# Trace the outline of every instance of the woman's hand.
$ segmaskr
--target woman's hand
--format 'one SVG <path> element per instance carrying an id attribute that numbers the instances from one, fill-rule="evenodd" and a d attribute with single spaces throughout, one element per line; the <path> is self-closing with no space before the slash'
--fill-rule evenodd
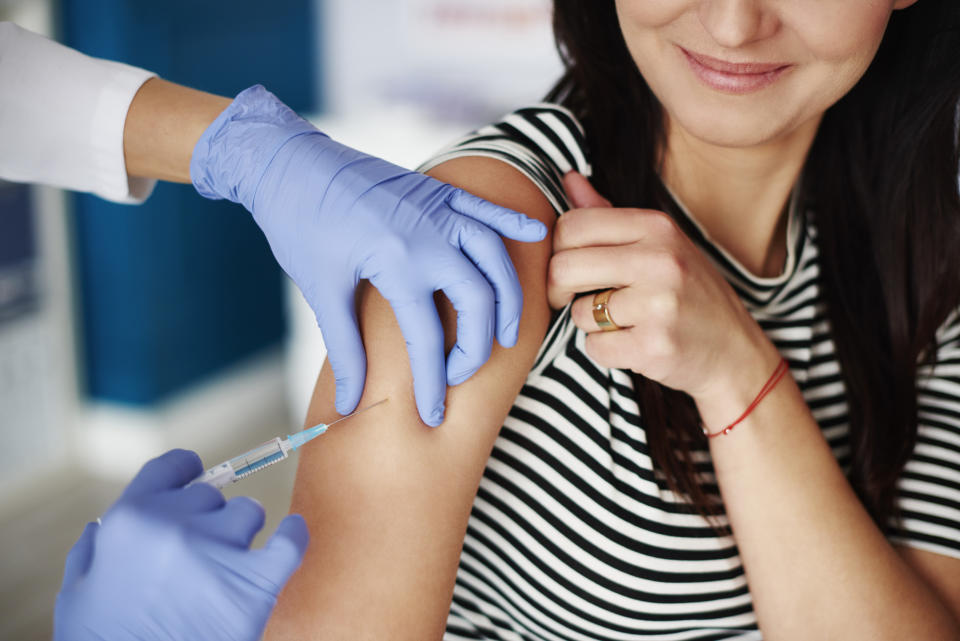
<path id="1" fill-rule="evenodd" d="M 606 307 L 618 330 L 602 331 L 593 317 L 593 295 L 581 296 L 572 305 L 572 317 L 576 325 L 587 332 L 586 352 L 602 366 L 631 370 L 669 387 L 687 392 L 697 401 L 706 424 L 732 420 L 756 394 L 777 364 L 780 356 L 725 279 L 666 213 L 650 210 L 612 207 L 579 173 L 571 172 L 564 177 L 564 186 L 575 208 L 558 219 L 554 235 L 554 253 L 548 269 L 548 295 L 551 306 L 561 308 L 581 293 L 614 288 Z"/>

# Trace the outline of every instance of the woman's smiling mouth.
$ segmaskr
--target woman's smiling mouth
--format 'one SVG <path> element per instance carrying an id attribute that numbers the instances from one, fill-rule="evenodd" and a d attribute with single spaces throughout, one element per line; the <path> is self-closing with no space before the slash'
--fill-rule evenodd
<path id="1" fill-rule="evenodd" d="M 709 87 L 718 91 L 735 94 L 743 94 L 760 90 L 776 82 L 792 65 L 784 63 L 770 63 L 756 62 L 734 63 L 692 52 L 678 45 L 692 70 L 699 80 Z"/>

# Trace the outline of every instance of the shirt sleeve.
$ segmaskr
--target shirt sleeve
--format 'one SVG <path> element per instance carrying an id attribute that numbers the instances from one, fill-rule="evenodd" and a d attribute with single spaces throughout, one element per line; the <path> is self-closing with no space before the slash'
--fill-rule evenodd
<path id="1" fill-rule="evenodd" d="M 486 126 L 453 143 L 419 167 L 418 171 L 426 172 L 440 164 L 460 157 L 477 156 L 493 158 L 509 164 L 518 170 L 540 189 L 558 215 L 571 208 L 562 184 L 562 177 L 567 171 L 576 170 L 588 178 L 592 175 L 582 126 L 571 112 L 559 105 L 542 103 L 510 113 L 497 123 Z"/>
<path id="2" fill-rule="evenodd" d="M 157 181 L 127 176 L 123 149 L 123 130 L 128 109 L 139 88 L 155 74 L 124 64 L 92 58 L 10 23 L 0 23 L 0 157 L 0 177 L 11 181 L 41 183 L 78 191 L 91 192 L 108 200 L 124 203 L 139 203 L 149 196 Z"/>
<path id="3" fill-rule="evenodd" d="M 892 526 L 890 538 L 892 542 L 960 559 L 960 314 L 956 310 L 939 329 L 937 335 L 937 353 L 933 364 L 918 367 L 918 431 L 916 445 L 898 484 L 897 504 L 901 511 L 902 521 Z"/>

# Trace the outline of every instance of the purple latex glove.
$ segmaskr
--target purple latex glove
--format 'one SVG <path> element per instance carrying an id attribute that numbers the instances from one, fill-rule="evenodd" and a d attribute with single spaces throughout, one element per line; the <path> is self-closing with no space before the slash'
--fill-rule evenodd
<path id="1" fill-rule="evenodd" d="M 243 496 L 226 501 L 219 491 L 205 483 L 182 487 L 203 472 L 200 458 L 192 451 L 173 450 L 147 463 L 101 520 L 102 524 L 90 523 L 67 556 L 62 586 L 57 598 L 54 621 L 54 641 L 257 641 L 261 636 L 280 591 L 302 560 L 309 539 L 305 523 L 299 515 L 286 516 L 263 549 L 248 549 L 255 535 L 264 525 L 264 511 L 257 502 Z"/>
<path id="2" fill-rule="evenodd" d="M 498 233 L 516 240 L 533 242 L 543 239 L 547 230 L 540 222 L 487 202 L 454 187 L 339 144 L 302 119 L 261 86 L 254 86 L 239 94 L 231 105 L 213 122 L 196 144 L 191 163 L 192 183 L 203 197 L 224 198 L 245 205 L 262 229 L 280 265 L 295 282 L 316 314 L 336 379 L 336 410 L 345 415 L 357 407 L 365 382 L 366 360 L 355 313 L 355 289 L 360 279 L 368 279 L 391 304 L 407 344 L 419 414 L 426 424 L 437 426 L 443 421 L 446 384 L 457 385 L 470 377 L 489 358 L 494 334 L 504 347 L 516 344 L 523 295 L 512 263 Z M 458 313 L 457 342 L 446 359 L 443 350 L 444 335 L 432 295 L 440 289 L 447 295 Z"/>

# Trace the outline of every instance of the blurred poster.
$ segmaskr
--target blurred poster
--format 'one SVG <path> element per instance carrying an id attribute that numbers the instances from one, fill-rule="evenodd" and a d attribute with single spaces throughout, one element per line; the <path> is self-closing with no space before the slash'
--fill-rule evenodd
<path id="1" fill-rule="evenodd" d="M 560 76 L 561 67 L 551 31 L 551 0 L 329 0 L 323 5 L 322 18 L 327 103 L 334 113 L 343 115 L 395 105 L 414 106 L 437 119 L 475 124 L 493 119 L 512 109 L 540 100 Z"/>
<path id="2" fill-rule="evenodd" d="M 517 62 L 522 66 L 528 63 L 532 65 L 544 59 L 552 59 L 551 2 L 543 0 L 408 0 L 410 5 L 406 16 L 404 32 L 406 47 L 424 64 L 435 64 L 439 62 L 437 52 L 444 52 L 442 63 L 455 63 L 467 61 L 484 63 Z"/>
<path id="3" fill-rule="evenodd" d="M 30 186 L 13 184 L 0 181 L 0 326 L 33 310 L 38 302 L 37 254 Z"/>

